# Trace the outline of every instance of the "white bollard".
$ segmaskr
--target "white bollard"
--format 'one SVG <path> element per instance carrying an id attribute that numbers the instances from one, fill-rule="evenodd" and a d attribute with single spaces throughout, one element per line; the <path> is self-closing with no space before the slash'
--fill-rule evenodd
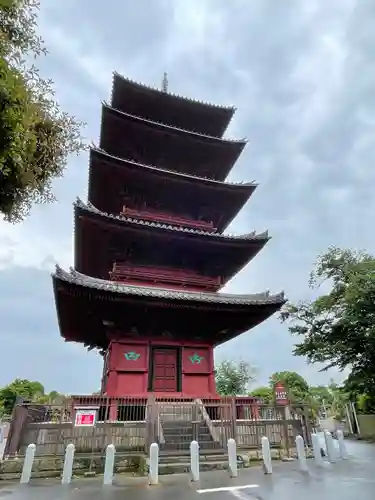
<path id="1" fill-rule="evenodd" d="M 64 463 L 61 484 L 71 484 L 73 465 L 75 449 L 75 445 L 73 443 L 69 443 L 66 448 Z"/>
<path id="2" fill-rule="evenodd" d="M 313 451 L 315 464 L 318 466 L 322 466 L 323 464 L 323 460 L 321 452 L 321 446 L 319 436 L 314 433 L 311 435 Z"/>
<path id="3" fill-rule="evenodd" d="M 235 479 L 238 475 L 237 460 L 236 443 L 234 439 L 230 438 L 227 443 L 228 451 L 229 470 L 230 476 Z"/>
<path id="4" fill-rule="evenodd" d="M 344 437 L 343 431 L 339 429 L 340 430 L 337 430 L 338 445 L 339 447 L 340 457 L 345 460 L 348 459 L 348 456 L 345 442 Z"/>
<path id="5" fill-rule="evenodd" d="M 34 444 L 30 444 L 27 448 L 23 465 L 20 481 L 21 484 L 25 484 L 29 483 L 31 476 L 33 463 L 35 455 L 36 449 L 36 445 Z"/>
<path id="6" fill-rule="evenodd" d="M 272 474 L 272 463 L 270 446 L 269 441 L 267 437 L 263 436 L 261 440 L 264 469 L 265 474 Z"/>
<path id="7" fill-rule="evenodd" d="M 324 431 L 324 435 L 325 439 L 326 447 L 328 461 L 332 463 L 335 462 L 335 452 L 333 440 L 332 435 L 329 431 Z"/>
<path id="8" fill-rule="evenodd" d="M 149 484 L 152 485 L 156 485 L 158 484 L 158 480 L 159 458 L 159 447 L 157 443 L 152 443 L 150 446 L 149 468 Z"/>
<path id="9" fill-rule="evenodd" d="M 115 447 L 113 444 L 109 444 L 106 449 L 105 461 L 104 474 L 103 481 L 103 485 L 112 485 L 114 472 L 115 456 L 115 451 L 116 453 Z"/>
<path id="10" fill-rule="evenodd" d="M 295 440 L 296 444 L 297 456 L 299 464 L 300 470 L 303 472 L 307 472 L 308 470 L 306 457 L 304 441 L 302 436 L 298 435 L 297 435 Z"/>
<path id="11" fill-rule="evenodd" d="M 193 440 L 190 445 L 190 464 L 191 478 L 193 482 L 199 481 L 200 474 L 199 457 L 199 445 L 197 441 Z"/>

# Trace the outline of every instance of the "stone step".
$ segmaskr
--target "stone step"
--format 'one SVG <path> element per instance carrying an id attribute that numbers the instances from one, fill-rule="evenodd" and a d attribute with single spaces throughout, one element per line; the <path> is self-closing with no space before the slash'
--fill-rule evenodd
<path id="1" fill-rule="evenodd" d="M 164 434 L 164 439 L 166 443 L 188 443 L 190 444 L 194 439 L 195 438 L 191 435 L 177 436 L 165 436 Z M 204 443 L 213 442 L 213 440 L 211 436 L 207 435 L 203 436 L 199 436 L 195 439 L 200 443 Z"/>
<path id="2" fill-rule="evenodd" d="M 193 429 L 194 428 L 195 428 L 200 431 L 205 432 L 210 432 L 208 426 L 203 423 L 201 423 L 197 425 L 193 425 L 192 423 L 188 424 L 182 424 L 178 425 L 174 421 L 172 426 L 170 423 L 162 422 L 161 423 L 164 432 L 177 432 L 181 433 L 184 430 L 188 431 Z"/>
<path id="3" fill-rule="evenodd" d="M 204 458 L 206 457 L 215 456 L 227 456 L 227 450 L 223 448 L 214 448 L 216 449 L 208 450 L 200 450 L 200 456 Z M 184 453 L 180 451 L 162 452 L 164 451 L 160 450 L 160 457 L 190 457 L 190 453 L 191 452 L 187 451 Z M 173 460 L 173 458 L 170 459 Z"/>
<path id="4" fill-rule="evenodd" d="M 163 427 L 163 434 L 166 435 L 181 435 L 179 436 L 186 435 L 190 435 L 194 434 L 201 435 L 211 435 L 211 434 L 208 428 L 207 429 L 199 428 L 201 429 L 196 429 L 194 430 L 193 428 L 187 429 L 188 428 L 182 429 L 164 429 Z"/>
<path id="5" fill-rule="evenodd" d="M 166 464 L 159 464 L 159 474 L 161 475 L 177 473 L 190 473 L 190 460 L 185 462 L 173 462 Z M 200 462 L 200 471 L 202 472 L 214 470 L 224 470 L 228 469 L 228 465 L 227 461 L 221 460 L 220 461 Z"/>
<path id="6" fill-rule="evenodd" d="M 195 434 L 195 435 L 202 436 L 211 436 L 209 429 L 204 430 L 202 429 L 196 430 L 196 432 L 195 433 L 193 429 L 183 429 L 179 430 L 175 429 L 163 429 L 163 435 L 166 436 L 191 436 Z"/>
<path id="7" fill-rule="evenodd" d="M 162 426 L 164 436 L 165 435 L 192 435 L 193 433 L 194 432 L 192 428 L 183 428 L 179 429 L 175 428 L 171 429 L 169 428 L 165 428 Z"/>
<path id="8" fill-rule="evenodd" d="M 186 454 L 180 455 L 173 455 L 167 454 L 169 455 L 159 455 L 159 464 L 180 463 L 190 463 L 190 455 Z M 224 453 L 220 453 L 214 452 L 216 453 L 206 454 L 200 454 L 200 463 L 221 462 L 228 462 L 228 455 Z"/>
<path id="9" fill-rule="evenodd" d="M 170 426 L 162 424 L 163 428 L 164 429 L 165 429 L 169 432 L 182 432 L 182 430 L 190 430 L 195 429 L 198 431 L 209 432 L 209 427 L 203 424 L 198 425 L 194 425 L 190 424 L 191 425 L 177 426 Z"/>
<path id="10" fill-rule="evenodd" d="M 190 442 L 169 443 L 165 443 L 160 445 L 160 450 L 165 451 L 174 451 L 178 452 L 181 451 L 186 451 L 190 450 Z M 216 442 L 211 441 L 209 442 L 201 442 L 200 445 L 200 449 L 205 451 L 208 450 L 216 450 L 221 449 L 221 444 Z"/>
<path id="11" fill-rule="evenodd" d="M 175 428 L 192 427 L 193 423 L 191 419 L 189 420 L 170 420 L 166 421 L 161 418 L 161 424 L 166 427 L 169 428 Z M 198 421 L 200 425 L 204 426 L 206 424 L 202 421 Z"/>

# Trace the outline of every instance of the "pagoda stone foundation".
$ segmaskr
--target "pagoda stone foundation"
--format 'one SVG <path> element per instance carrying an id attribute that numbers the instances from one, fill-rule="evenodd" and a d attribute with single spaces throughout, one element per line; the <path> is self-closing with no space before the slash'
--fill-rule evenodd
<path id="1" fill-rule="evenodd" d="M 152 428 L 159 421 L 166 436 L 171 415 L 180 414 L 180 421 L 203 420 L 213 437 L 212 420 L 231 420 L 257 414 L 255 398 L 237 398 L 224 402 L 216 392 L 213 348 L 250 330 L 274 314 L 285 302 L 283 293 L 272 295 L 267 292 L 244 295 L 229 294 L 220 291 L 235 274 L 253 259 L 269 240 L 268 232 L 231 235 L 224 231 L 256 189 L 255 182 L 231 183 L 225 180 L 247 142 L 226 139 L 224 133 L 234 113 L 234 108 L 216 106 L 169 94 L 165 81 L 162 90 L 152 89 L 129 80 L 115 73 L 110 103 L 102 103 L 100 143 L 90 149 L 88 202 L 77 199 L 74 205 L 75 257 L 74 268 L 66 271 L 57 266 L 52 279 L 61 336 L 68 342 L 79 342 L 103 355 L 103 370 L 100 394 L 94 397 L 75 396 L 75 406 L 97 406 L 101 420 L 148 421 Z"/>

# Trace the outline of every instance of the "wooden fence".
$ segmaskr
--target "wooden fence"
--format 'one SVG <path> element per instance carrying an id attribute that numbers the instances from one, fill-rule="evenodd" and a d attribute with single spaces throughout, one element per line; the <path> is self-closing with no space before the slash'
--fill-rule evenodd
<path id="1" fill-rule="evenodd" d="M 234 438 L 239 449 L 260 449 L 262 436 L 267 436 L 272 447 L 288 449 L 293 448 L 296 435 L 301 434 L 308 444 L 310 432 L 308 408 L 246 404 L 236 398 L 225 398 L 212 400 L 184 399 L 159 400 L 155 398 L 140 400 L 128 398 L 124 400 L 116 400 L 118 420 L 111 420 L 109 416 L 114 403 L 109 398 L 101 398 L 98 408 L 96 425 L 91 427 L 74 426 L 74 414 L 76 407 L 76 400 L 71 400 L 60 406 L 49 406 L 23 403 L 15 407 L 5 451 L 5 456 L 23 455 L 28 445 L 34 442 L 37 446 L 37 455 L 42 456 L 63 455 L 66 445 L 74 442 L 77 453 L 89 453 L 102 454 L 108 444 L 114 444 L 119 453 L 147 453 L 149 445 L 153 442 L 159 442 L 162 453 L 187 453 L 192 439 L 197 439 L 206 452 L 215 452 L 225 451 L 228 438 Z"/>

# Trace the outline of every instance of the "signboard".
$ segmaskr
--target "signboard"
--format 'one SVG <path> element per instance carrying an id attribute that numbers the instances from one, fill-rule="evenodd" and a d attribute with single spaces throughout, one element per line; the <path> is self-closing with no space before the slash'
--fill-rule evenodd
<path id="1" fill-rule="evenodd" d="M 288 399 L 288 395 L 286 390 L 284 384 L 280 382 L 276 382 L 274 390 L 275 390 L 275 398 L 276 404 L 282 405 L 286 405 L 289 403 Z"/>
<path id="2" fill-rule="evenodd" d="M 75 414 L 75 426 L 86 427 L 91 427 L 95 426 L 96 420 L 97 410 L 95 409 L 78 409 Z"/>

